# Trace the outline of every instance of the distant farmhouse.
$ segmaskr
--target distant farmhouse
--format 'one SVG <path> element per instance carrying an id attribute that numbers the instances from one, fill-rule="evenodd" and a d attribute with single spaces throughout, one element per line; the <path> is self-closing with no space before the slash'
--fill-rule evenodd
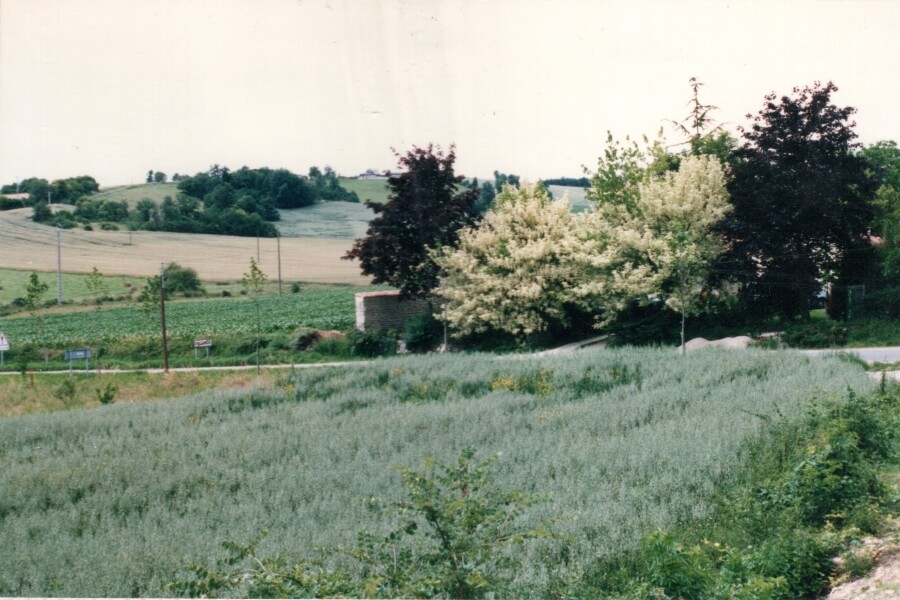
<path id="1" fill-rule="evenodd" d="M 391 177 L 399 175 L 399 173 L 393 173 L 389 171 L 377 171 L 373 169 L 367 169 L 365 172 L 360 174 L 357 178 L 367 180 L 371 179 L 380 180 L 385 180 Z"/>

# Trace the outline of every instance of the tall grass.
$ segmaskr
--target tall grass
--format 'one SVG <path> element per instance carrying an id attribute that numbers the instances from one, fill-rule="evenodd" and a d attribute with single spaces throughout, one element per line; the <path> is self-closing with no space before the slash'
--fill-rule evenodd
<path id="1" fill-rule="evenodd" d="M 522 583 L 541 596 L 557 568 L 575 572 L 599 558 L 634 548 L 643 534 L 707 513 L 710 495 L 737 470 L 743 446 L 770 421 L 801 415 L 805 399 L 871 388 L 874 384 L 857 366 L 832 358 L 811 358 L 789 353 L 709 351 L 678 358 L 671 350 L 592 350 L 568 357 L 501 361 L 488 356 L 418 357 L 380 361 L 366 367 L 298 371 L 273 390 L 256 389 L 202 394 L 163 404 L 124 405 L 0 420 L 0 595 L 159 595 L 185 564 L 211 562 L 223 540 L 247 541 L 263 530 L 271 532 L 259 548 L 262 555 L 308 556 L 316 546 L 351 545 L 358 530 L 386 531 L 390 525 L 373 499 L 399 497 L 399 475 L 392 466 L 418 467 L 427 455 L 448 463 L 467 446 L 479 448 L 479 455 L 500 454 L 495 473 L 498 486 L 543 495 L 548 501 L 530 507 L 521 518 L 534 522 L 560 515 L 559 538 L 525 547 Z"/>

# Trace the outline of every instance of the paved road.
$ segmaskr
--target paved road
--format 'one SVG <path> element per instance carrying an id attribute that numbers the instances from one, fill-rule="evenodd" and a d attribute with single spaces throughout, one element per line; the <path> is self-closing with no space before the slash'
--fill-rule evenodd
<path id="1" fill-rule="evenodd" d="M 814 355 L 825 355 L 839 352 L 844 353 L 854 354 L 863 360 L 870 363 L 878 362 L 881 363 L 889 363 L 900 362 L 900 347 L 869 347 L 864 348 L 829 349 L 823 350 L 802 350 L 803 354 Z"/>
<path id="2" fill-rule="evenodd" d="M 849 353 L 857 355 L 863 360 L 870 363 L 891 363 L 900 362 L 900 347 L 871 347 L 865 348 L 806 350 L 797 350 L 805 354 L 814 356 L 838 353 Z M 531 354 L 509 355 L 514 358 L 525 358 L 564 354 L 585 346 L 602 344 L 607 336 L 598 336 L 587 340 L 570 344 L 554 349 Z M 370 361 L 345 361 L 341 362 L 267 365 L 261 365 L 260 369 L 305 369 L 323 367 L 335 367 L 370 365 Z M 193 367 L 169 368 L 170 372 L 223 371 L 244 371 L 257 369 L 255 365 L 241 366 Z M 151 369 L 109 370 L 102 370 L 107 374 L 144 372 L 149 373 L 162 373 L 164 369 L 158 368 Z M 69 370 L 57 371 L 34 371 L 38 373 L 66 374 Z M 19 371 L 0 371 L 0 375 L 18 375 Z M 72 372 L 78 372 L 77 368 Z"/>

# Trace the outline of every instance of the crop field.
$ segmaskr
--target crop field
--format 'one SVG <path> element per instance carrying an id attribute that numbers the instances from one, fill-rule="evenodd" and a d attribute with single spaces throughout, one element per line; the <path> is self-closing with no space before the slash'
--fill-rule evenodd
<path id="1" fill-rule="evenodd" d="M 369 221 L 374 217 L 374 213 L 362 203 L 334 202 L 325 202 L 298 209 L 283 209 L 279 211 L 281 219 L 275 224 L 282 236 L 289 237 L 335 238 L 352 240 L 366 235 Z"/>
<path id="2" fill-rule="evenodd" d="M 176 262 L 183 266 L 194 268 L 203 280 L 237 280 L 248 270 L 250 257 L 257 258 L 261 269 L 272 279 L 277 279 L 279 262 L 278 241 L 273 238 L 259 239 L 242 237 L 139 231 L 89 231 L 71 229 L 62 231 L 60 235 L 62 269 L 66 272 L 89 274 L 94 267 L 106 275 L 126 275 L 144 277 L 158 274 L 161 263 Z M 353 243 L 350 238 L 303 237 L 299 238 L 281 238 L 280 244 L 282 280 L 363 285 L 368 281 L 360 275 L 357 262 L 340 260 Z M 57 266 L 56 229 L 30 221 L 31 208 L 0 212 L 0 268 L 56 272 Z"/>
<path id="3" fill-rule="evenodd" d="M 38 344 L 60 349 L 83 345 L 92 346 L 143 338 L 160 338 L 159 321 L 157 314 L 147 315 L 137 305 L 127 307 L 94 309 L 58 314 L 49 314 L 43 317 L 44 334 L 39 333 L 36 319 L 24 315 L 3 320 L 3 331 L 12 344 Z M 262 332 L 288 331 L 301 326 L 319 329 L 347 329 L 355 324 L 354 294 L 359 289 L 347 287 L 306 293 L 259 297 Z M 171 337 L 223 338 L 254 333 L 256 329 L 256 302 L 247 298 L 230 298 L 167 302 L 166 309 L 167 331 Z"/>
<path id="4" fill-rule="evenodd" d="M 273 387 L 211 392 L 167 402 L 109 405 L 94 409 L 0 419 L 0 595 L 167 596 L 166 583 L 184 576 L 187 565 L 224 558 L 221 541 L 244 543 L 268 529 L 259 551 L 263 556 L 310 557 L 316 547 L 352 546 L 359 531 L 385 532 L 393 525 L 374 498 L 400 498 L 398 465 L 418 469 L 428 456 L 447 464 L 466 447 L 475 447 L 479 458 L 499 454 L 494 470 L 497 487 L 539 494 L 546 499 L 521 514 L 522 526 L 559 516 L 554 528 L 560 537 L 536 541 L 516 550 L 525 560 L 519 580 L 541 598 L 559 568 L 575 572 L 597 558 L 632 549 L 643 534 L 706 512 L 711 494 L 734 474 L 746 442 L 762 431 L 768 421 L 798 417 L 811 397 L 841 397 L 850 389 L 866 391 L 875 384 L 856 366 L 836 358 L 810 358 L 787 352 L 709 350 L 681 357 L 666 349 L 599 349 L 564 357 L 505 359 L 475 355 L 417 357 L 378 361 L 368 366 L 299 370 Z"/>

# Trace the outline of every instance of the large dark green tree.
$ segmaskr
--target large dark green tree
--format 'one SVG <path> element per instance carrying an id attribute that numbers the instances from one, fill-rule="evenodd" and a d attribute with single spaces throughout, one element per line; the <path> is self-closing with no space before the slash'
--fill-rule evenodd
<path id="1" fill-rule="evenodd" d="M 464 178 L 454 174 L 455 150 L 453 145 L 445 156 L 440 148 L 429 145 L 424 148 L 414 147 L 404 155 L 395 152 L 401 174 L 388 178 L 389 200 L 383 204 L 369 201 L 365 204 L 376 213 L 376 217 L 370 222 L 366 237 L 357 239 L 343 258 L 360 261 L 363 274 L 371 276 L 375 284 L 387 284 L 398 287 L 404 297 L 427 296 L 438 284 L 440 270 L 431 257 L 432 249 L 456 245 L 458 229 L 476 223 L 478 218 L 474 206 L 479 194 L 474 190 L 457 191 Z"/>
<path id="2" fill-rule="evenodd" d="M 788 317 L 808 317 L 812 298 L 827 280 L 841 284 L 857 283 L 871 267 L 874 257 L 866 229 L 872 217 L 870 201 L 874 191 L 871 179 L 866 176 L 866 162 L 854 150 L 858 147 L 851 117 L 857 110 L 852 107 L 838 107 L 831 102 L 831 95 L 838 90 L 832 82 L 824 85 L 817 82 L 810 87 L 794 88 L 792 96 L 766 95 L 764 106 L 743 132 L 743 144 L 735 152 L 737 159 L 729 189 L 734 209 L 720 228 L 730 243 L 729 260 L 721 269 L 743 281 L 742 294 L 747 307 Z"/>

